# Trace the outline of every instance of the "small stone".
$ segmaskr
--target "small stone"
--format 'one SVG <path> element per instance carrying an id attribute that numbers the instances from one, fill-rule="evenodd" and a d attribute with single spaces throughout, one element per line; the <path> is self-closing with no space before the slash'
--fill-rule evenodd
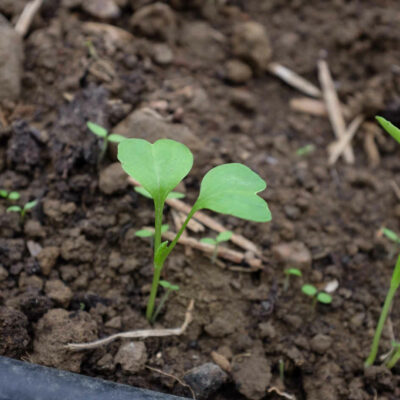
<path id="1" fill-rule="evenodd" d="M 106 325 L 105 326 L 109 328 L 120 329 L 121 329 L 122 325 L 122 321 L 120 316 L 117 316 L 112 318 L 104 324 Z"/>
<path id="2" fill-rule="evenodd" d="M 120 10 L 118 6 L 114 0 L 83 0 L 82 3 L 82 7 L 84 11 L 96 18 L 103 19 L 110 19 L 117 18 L 120 14 Z"/>
<path id="3" fill-rule="evenodd" d="M 270 366 L 266 358 L 264 357 L 262 349 L 254 349 L 251 356 L 238 358 L 233 365 L 232 370 L 232 377 L 240 393 L 250 400 L 260 400 L 265 396 L 267 387 L 270 385 L 272 375 L 271 374 Z"/>
<path id="4" fill-rule="evenodd" d="M 322 334 L 318 334 L 312 338 L 310 343 L 311 347 L 312 350 L 317 353 L 322 354 L 326 352 L 331 346 L 333 342 L 332 338 L 329 336 Z"/>
<path id="5" fill-rule="evenodd" d="M 142 7 L 134 13 L 130 21 L 130 24 L 134 32 L 141 34 L 147 37 L 161 39 L 168 41 L 172 41 L 174 39 L 176 31 L 176 21 L 175 14 L 169 6 L 160 2 L 156 2 L 156 3 L 148 5 Z"/>
<path id="6" fill-rule="evenodd" d="M 153 59 L 157 64 L 162 65 L 170 65 L 173 59 L 173 54 L 171 49 L 168 45 L 164 44 L 157 44 L 153 46 L 153 56 L 152 54 Z"/>
<path id="7" fill-rule="evenodd" d="M 211 352 L 211 356 L 214 362 L 222 369 L 227 372 L 230 372 L 231 370 L 231 366 L 229 360 L 223 355 L 217 352 L 213 351 Z"/>
<path id="8" fill-rule="evenodd" d="M 121 345 L 117 353 L 114 358 L 114 362 L 121 365 L 122 369 L 127 372 L 132 373 L 136 373 L 142 370 L 146 362 L 148 357 L 146 347 L 144 342 L 129 342 Z"/>
<path id="9" fill-rule="evenodd" d="M 18 283 L 20 289 L 32 288 L 41 290 L 43 287 L 43 280 L 39 277 L 35 275 L 28 276 L 25 272 L 21 272 L 20 275 Z"/>
<path id="10" fill-rule="evenodd" d="M 138 265 L 139 267 L 139 262 L 136 257 L 132 256 L 129 256 L 124 262 L 119 272 L 122 274 L 125 274 L 130 273 L 137 269 Z"/>
<path id="11" fill-rule="evenodd" d="M 1 265 L 0 266 L 0 282 L 5 280 L 6 278 L 7 280 L 8 275 L 9 275 L 7 270 Z"/>
<path id="12" fill-rule="evenodd" d="M 67 286 L 60 280 L 50 280 L 46 282 L 45 288 L 45 292 L 48 297 L 53 300 L 57 303 L 64 307 L 68 307 L 73 295 L 71 289 Z"/>
<path id="13" fill-rule="evenodd" d="M 38 220 L 29 219 L 25 224 L 24 229 L 25 234 L 27 237 L 34 238 L 43 238 L 47 235 L 43 227 Z"/>
<path id="14" fill-rule="evenodd" d="M 231 319 L 225 312 L 220 314 L 216 315 L 212 322 L 205 326 L 205 330 L 210 336 L 215 337 L 222 337 L 231 334 L 235 331 L 235 322 L 237 321 Z"/>
<path id="15" fill-rule="evenodd" d="M 5 19 L 4 20 L 0 14 L 1 19 L 0 20 L 0 101 L 7 100 L 15 101 L 19 98 L 21 89 L 21 81 L 23 69 L 22 65 L 23 59 L 23 55 L 22 38 Z"/>
<path id="16" fill-rule="evenodd" d="M 197 398 L 202 399 L 206 399 L 216 391 L 218 390 L 221 385 L 227 381 L 228 375 L 217 365 L 213 363 L 206 363 L 187 372 L 184 376 L 184 381 L 192 388 L 195 393 Z"/>
<path id="17" fill-rule="evenodd" d="M 287 243 L 283 243 L 273 246 L 272 251 L 275 258 L 279 261 L 290 267 L 302 269 L 302 268 L 307 269 L 311 267 L 312 258 L 310 252 L 306 246 L 301 242 L 294 241 Z"/>
<path id="18" fill-rule="evenodd" d="M 55 265 L 58 257 L 59 257 L 60 253 L 60 249 L 59 248 L 54 246 L 49 246 L 51 247 L 46 247 L 42 249 L 40 253 L 37 255 L 37 259 L 41 268 L 41 272 L 45 275 L 48 276 Z"/>
<path id="19" fill-rule="evenodd" d="M 255 97 L 248 91 L 243 89 L 233 89 L 231 93 L 231 104 L 238 108 L 239 109 L 248 112 L 254 112 L 256 108 L 257 104 Z"/>
<path id="20" fill-rule="evenodd" d="M 226 62 L 225 67 L 226 79 L 231 82 L 236 84 L 240 84 L 244 83 L 248 81 L 252 78 L 252 70 L 248 65 L 243 62 L 239 60 L 234 59 Z"/>
<path id="21" fill-rule="evenodd" d="M 127 175 L 119 162 L 117 162 L 110 165 L 104 169 L 100 172 L 99 185 L 100 190 L 104 193 L 109 195 L 123 190 L 127 187 L 128 183 L 127 179 Z"/>
<path id="22" fill-rule="evenodd" d="M 98 360 L 96 364 L 99 369 L 103 371 L 112 371 L 114 368 L 114 364 L 113 357 L 110 353 L 106 353 L 105 355 Z"/>
<path id="23" fill-rule="evenodd" d="M 263 26 L 257 22 L 249 21 L 250 22 L 241 23 L 234 27 L 233 35 L 231 41 L 232 51 L 234 55 L 247 61 L 254 67 L 256 71 L 262 71 L 266 70 L 271 58 L 272 51 L 267 34 Z"/>

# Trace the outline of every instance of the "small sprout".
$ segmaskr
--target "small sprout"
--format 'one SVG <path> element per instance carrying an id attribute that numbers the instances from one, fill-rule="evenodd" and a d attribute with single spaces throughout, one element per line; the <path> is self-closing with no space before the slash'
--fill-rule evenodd
<path id="1" fill-rule="evenodd" d="M 393 272 L 388 292 L 382 309 L 373 340 L 370 353 L 365 363 L 366 367 L 372 366 L 374 363 L 378 352 L 379 344 L 383 329 L 391 307 L 392 302 L 397 290 L 400 285 L 400 255 L 399 255 Z M 393 357 L 389 359 L 388 366 L 389 368 L 393 367 L 400 358 L 400 350 L 397 350 Z"/>
<path id="2" fill-rule="evenodd" d="M 174 285 L 169 282 L 164 280 L 160 280 L 159 282 L 160 286 L 161 286 L 166 289 L 166 291 L 160 300 L 160 302 L 153 315 L 151 322 L 155 322 L 156 319 L 158 315 L 164 306 L 169 296 L 172 291 L 177 291 L 180 289 L 178 285 Z"/>
<path id="3" fill-rule="evenodd" d="M 212 263 L 215 263 L 218 253 L 218 247 L 220 243 L 230 240 L 233 234 L 231 231 L 224 231 L 219 234 L 216 238 L 217 239 L 209 238 L 201 238 L 200 242 L 214 246 L 214 248 L 212 258 Z"/>
<path id="4" fill-rule="evenodd" d="M 290 285 L 290 276 L 294 276 L 301 277 L 302 275 L 302 271 L 296 268 L 289 268 L 284 271 L 285 276 L 284 287 L 284 291 L 287 291 Z"/>
<path id="5" fill-rule="evenodd" d="M 298 156 L 307 156 L 311 154 L 315 151 L 315 146 L 312 144 L 308 144 L 304 146 L 297 149 L 296 154 Z"/>
<path id="6" fill-rule="evenodd" d="M 390 353 L 389 357 L 386 363 L 385 362 L 386 367 L 390 369 L 394 367 L 400 359 L 400 342 L 392 341 L 392 349 Z"/>
<path id="7" fill-rule="evenodd" d="M 310 284 L 306 284 L 302 286 L 302 292 L 308 296 L 312 297 L 313 299 L 313 309 L 315 309 L 317 302 L 319 302 L 325 304 L 330 304 L 332 301 L 332 297 L 327 293 L 322 291 L 318 291 L 318 289 L 314 286 Z"/>
<path id="8" fill-rule="evenodd" d="M 153 248 L 155 232 L 154 230 L 147 229 L 143 229 L 135 232 L 135 236 L 143 238 L 151 238 L 151 245 Z M 167 224 L 163 224 L 161 227 L 161 233 L 164 233 L 168 231 L 169 227 L 169 225 Z"/>
<path id="9" fill-rule="evenodd" d="M 400 237 L 393 231 L 387 228 L 382 228 L 381 230 L 382 234 L 392 241 L 398 244 L 400 244 Z"/>
<path id="10" fill-rule="evenodd" d="M 39 200 L 33 200 L 35 201 L 28 202 L 22 207 L 21 207 L 17 205 L 11 206 L 7 208 L 7 212 L 16 212 L 20 214 L 21 221 L 23 221 L 27 212 L 34 208 L 37 205 L 38 201 Z"/>
<path id="11" fill-rule="evenodd" d="M 283 360 L 284 359 L 279 359 L 279 375 L 281 382 L 284 387 L 285 384 L 285 364 Z"/>
<path id="12" fill-rule="evenodd" d="M 136 191 L 136 192 L 147 198 L 152 199 L 152 197 L 150 193 L 145 189 L 141 186 L 138 186 L 133 189 Z M 182 193 L 174 191 L 173 191 L 168 194 L 167 199 L 181 199 L 185 197 L 186 196 Z"/>
<path id="13" fill-rule="evenodd" d="M 21 196 L 20 195 L 18 192 L 14 191 L 9 192 L 6 190 L 0 190 L 0 197 L 10 200 L 14 201 L 19 200 Z"/>
<path id="14" fill-rule="evenodd" d="M 385 119 L 385 118 L 378 116 L 376 116 L 376 118 L 379 123 L 387 133 L 389 133 L 399 144 L 400 142 L 400 129 L 398 128 L 390 122 Z"/>
<path id="15" fill-rule="evenodd" d="M 146 312 L 146 316 L 149 321 L 153 320 L 155 301 L 157 294 L 161 273 L 167 258 L 176 245 L 190 220 L 196 212 L 205 209 L 257 222 L 267 222 L 271 220 L 271 214 L 266 201 L 257 194 L 266 188 L 266 183 L 261 177 L 243 164 L 233 163 L 217 166 L 206 173 L 201 183 L 199 195 L 182 226 L 170 244 L 168 241 L 161 242 L 161 232 L 164 204 L 169 195 L 187 175 L 193 166 L 193 156 L 190 150 L 183 144 L 173 140 L 165 139 L 157 140 L 154 144 L 142 139 L 125 139 L 118 145 L 118 158 L 127 174 L 136 180 L 150 195 L 154 201 L 155 215 L 154 254 L 153 258 L 154 268 L 153 280 Z"/>
<path id="16" fill-rule="evenodd" d="M 100 164 L 104 157 L 106 153 L 108 147 L 108 143 L 110 142 L 115 143 L 119 143 L 126 139 L 124 136 L 118 134 L 110 133 L 104 128 L 94 123 L 89 121 L 88 123 L 87 121 L 87 126 L 92 133 L 93 133 L 97 136 L 103 139 L 103 143 L 101 149 L 98 160 L 99 165 Z"/>

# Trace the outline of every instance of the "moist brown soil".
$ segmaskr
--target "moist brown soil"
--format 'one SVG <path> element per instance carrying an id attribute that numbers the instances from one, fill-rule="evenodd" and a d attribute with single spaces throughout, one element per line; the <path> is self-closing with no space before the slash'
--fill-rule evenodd
<path id="1" fill-rule="evenodd" d="M 196 166 L 185 181 L 188 203 L 194 199 L 205 170 L 224 162 L 244 162 L 266 179 L 269 188 L 261 195 L 268 201 L 274 218 L 267 224 L 250 223 L 226 216 L 213 216 L 228 228 L 249 238 L 261 248 L 265 262 L 260 272 L 236 272 L 213 265 L 203 254 L 177 246 L 165 269 L 164 277 L 182 288 L 169 302 L 155 326 L 174 327 L 181 325 L 189 299 L 195 299 L 194 319 L 184 336 L 146 340 L 147 365 L 181 378 L 191 368 L 210 362 L 213 350 L 227 358 L 232 368 L 228 380 L 210 399 L 276 399 L 281 397 L 264 389 L 276 386 L 299 399 L 316 400 L 400 399 L 400 368 L 374 367 L 365 372 L 363 366 L 389 282 L 398 248 L 376 234 L 383 225 L 399 232 L 400 204 L 393 190 L 393 181 L 399 184 L 400 156 L 395 142 L 384 135 L 376 137 L 381 163 L 373 166 L 364 149 L 365 128 L 360 130 L 353 142 L 356 163 L 349 167 L 341 158 L 332 169 L 327 163 L 327 147 L 334 137 L 328 119 L 297 113 L 289 108 L 289 101 L 300 94 L 270 75 L 257 72 L 237 87 L 226 79 L 225 62 L 233 58 L 229 42 L 235 24 L 256 20 L 264 25 L 270 39 L 274 59 L 317 83 L 316 61 L 325 56 L 337 83 L 338 94 L 354 115 L 361 110 L 371 118 L 376 112 L 399 119 L 400 6 L 398 1 L 333 1 L 327 2 L 234 0 L 217 2 L 170 1 L 176 24 L 172 33 L 162 24 L 156 39 L 137 33 L 134 40 L 109 37 L 88 27 L 87 22 L 99 21 L 80 7 L 65 8 L 62 1 L 46 2 L 25 41 L 25 59 L 21 100 L 17 103 L 3 102 L 0 123 L 0 187 L 20 191 L 22 202 L 39 198 L 39 204 L 22 224 L 15 213 L 6 213 L 7 201 L 0 201 L 0 354 L 155 390 L 190 397 L 189 390 L 170 378 L 143 367 L 131 374 L 114 361 L 120 342 L 86 352 L 67 354 L 62 346 L 69 341 L 88 341 L 117 332 L 150 327 L 143 316 L 152 274 L 150 244 L 134 236 L 134 231 L 153 222 L 151 203 L 123 183 L 98 181 L 112 160 L 108 157 L 98 170 L 99 143 L 85 128 L 88 119 L 112 129 L 132 111 L 147 107 L 157 111 L 161 117 L 192 130 Z M 313 313 L 309 299 L 300 293 L 301 280 L 294 279 L 288 291 L 283 292 L 283 268 L 289 266 L 277 258 L 276 245 L 298 241 L 311 260 L 303 267 L 303 280 L 321 287 L 335 279 L 340 283 L 331 305 L 318 305 Z M 151 1 L 120 1 L 122 16 L 107 22 L 129 31 L 132 9 Z M 400 336 L 400 314 L 397 295 L 391 316 L 393 333 Z M 298 157 L 296 149 L 311 143 L 317 149 L 308 156 Z M 379 353 L 389 350 L 391 334 L 385 330 Z M 280 361 L 285 365 L 285 388 L 279 380 Z M 172 58 L 153 54 L 166 51 L 160 43 L 172 50 Z M 7 18 L 15 18 L 20 9 L 8 11 Z M 38 256 L 32 248 L 36 243 L 44 249 Z M 168 206 L 165 216 L 173 227 Z M 96 58 L 88 49 L 95 48 Z"/>

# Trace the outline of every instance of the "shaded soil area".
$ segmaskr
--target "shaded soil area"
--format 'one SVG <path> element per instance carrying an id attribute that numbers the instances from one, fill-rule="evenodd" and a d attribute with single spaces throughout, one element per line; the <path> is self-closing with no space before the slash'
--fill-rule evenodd
<path id="1" fill-rule="evenodd" d="M 289 1 L 196 1 L 174 0 L 158 3 L 146 0 L 82 1 L 45 1 L 24 42 L 24 59 L 19 100 L 5 98 L 0 105 L 0 189 L 20 191 L 19 205 L 38 198 L 38 204 L 22 222 L 17 214 L 5 212 L 11 202 L 0 199 L 0 354 L 159 391 L 190 397 L 192 393 L 169 375 L 184 377 L 194 387 L 201 373 L 213 382 L 199 387 L 199 397 L 218 399 L 282 399 L 271 387 L 308 400 L 400 399 L 400 366 L 390 371 L 378 364 L 365 371 L 363 367 L 389 283 L 398 248 L 378 234 L 382 225 L 399 232 L 400 205 L 394 186 L 399 185 L 400 157 L 394 140 L 364 124 L 352 142 L 356 161 L 352 166 L 340 159 L 334 167 L 327 166 L 327 147 L 335 139 L 328 118 L 294 112 L 288 102 L 302 95 L 265 71 L 270 60 L 281 63 L 318 85 L 317 61 L 324 57 L 329 63 L 340 98 L 348 109 L 347 121 L 362 111 L 370 120 L 377 113 L 400 121 L 400 51 L 399 38 L 400 6 L 398 1 L 333 1 L 329 2 Z M 212 216 L 229 229 L 250 239 L 262 250 L 263 266 L 257 272 L 214 265 L 206 255 L 178 246 L 169 258 L 163 277 L 182 288 L 168 302 L 155 327 L 179 327 L 190 299 L 195 299 L 194 319 L 183 336 L 147 340 L 133 344 L 118 341 L 96 350 L 73 353 L 65 351 L 65 343 L 88 341 L 122 331 L 149 328 L 144 312 L 152 277 L 152 252 L 149 242 L 135 237 L 135 231 L 153 223 L 152 203 L 132 190 L 115 161 L 115 147 L 98 167 L 99 141 L 85 127 L 89 120 L 124 135 L 151 140 L 164 136 L 186 143 L 195 155 L 194 169 L 181 187 L 189 204 L 195 199 L 203 174 L 213 166 L 226 162 L 243 162 L 261 175 L 269 185 L 263 195 L 272 210 L 273 221 L 266 224 L 249 223 L 229 216 Z M 329 282 L 338 281 L 332 304 L 312 309 L 310 299 L 301 293 L 301 283 L 311 283 L 321 289 Z M 380 355 L 388 351 L 393 336 L 400 335 L 400 314 L 397 297 L 380 346 Z M 0 11 L 9 22 L 16 19 L 27 1 L 0 1 Z M 289 290 L 283 291 L 284 269 L 288 267 L 300 267 L 304 277 L 292 280 Z M 300 157 L 296 150 L 312 143 L 316 150 Z M 174 226 L 169 206 L 165 208 L 166 222 Z M 379 154 L 371 157 L 371 139 Z M 216 362 L 226 370 L 213 370 Z M 163 370 L 168 376 L 145 367 Z"/>

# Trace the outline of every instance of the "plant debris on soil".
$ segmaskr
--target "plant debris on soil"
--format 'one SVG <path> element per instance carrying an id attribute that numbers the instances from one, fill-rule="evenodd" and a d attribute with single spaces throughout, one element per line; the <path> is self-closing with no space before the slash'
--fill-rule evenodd
<path id="1" fill-rule="evenodd" d="M 382 226 L 400 232 L 400 203 L 395 190 L 400 184 L 400 153 L 395 141 L 374 127 L 372 117 L 378 113 L 400 125 L 400 46 L 399 39 L 400 5 L 398 1 L 340 0 L 330 2 L 234 0 L 211 1 L 87 0 L 44 1 L 25 38 L 19 37 L 13 27 L 28 0 L 0 1 L 0 189 L 19 191 L 19 205 L 37 199 L 39 204 L 21 221 L 17 213 L 5 213 L 10 201 L 0 198 L 0 354 L 101 378 L 187 397 L 252 400 L 290 398 L 301 400 L 392 400 L 400 398 L 400 366 L 389 370 L 379 364 L 363 370 L 399 247 L 377 234 Z M 180 291 L 171 295 L 154 328 L 173 328 L 181 325 L 188 302 L 194 300 L 193 320 L 183 336 L 114 342 L 93 350 L 70 353 L 65 344 L 87 342 L 120 332 L 151 328 L 144 315 L 153 271 L 150 243 L 135 236 L 136 231 L 153 223 L 152 203 L 134 191 L 116 160 L 116 149 L 113 145 L 102 165 L 96 165 L 102 144 L 86 127 L 89 120 L 119 134 L 154 141 L 164 136 L 184 143 L 194 152 L 194 169 L 178 191 L 185 191 L 187 204 L 193 202 L 203 174 L 211 168 L 225 162 L 243 162 L 269 183 L 262 195 L 268 202 L 273 216 L 272 223 L 255 224 L 227 216 L 212 216 L 228 229 L 247 238 L 262 250 L 263 265 L 254 272 L 244 263 L 235 271 L 232 263 L 214 264 L 204 253 L 179 245 L 165 267 L 163 278 L 180 286 Z M 317 63 L 322 58 L 327 61 L 341 102 L 345 105 L 346 124 L 362 113 L 366 118 L 351 142 L 356 163 L 348 164 L 340 157 L 333 167 L 328 164 L 328 146 L 336 139 L 324 109 L 319 108 L 318 116 L 294 110 L 290 101 L 305 96 L 267 72 L 270 61 L 279 62 L 319 87 Z M 330 305 L 318 304 L 315 311 L 301 291 L 302 283 L 311 283 L 321 291 L 332 281 L 339 282 Z M 381 342 L 380 356 L 388 351 L 394 335 L 400 336 L 400 314 L 397 296 Z M 283 290 L 285 268 L 300 268 L 304 277 L 293 279 L 287 292 Z M 172 209 L 166 206 L 167 223 L 174 227 Z M 314 151 L 300 155 L 297 150 L 311 145 Z M 192 235 L 199 238 L 214 235 L 208 231 Z"/>

